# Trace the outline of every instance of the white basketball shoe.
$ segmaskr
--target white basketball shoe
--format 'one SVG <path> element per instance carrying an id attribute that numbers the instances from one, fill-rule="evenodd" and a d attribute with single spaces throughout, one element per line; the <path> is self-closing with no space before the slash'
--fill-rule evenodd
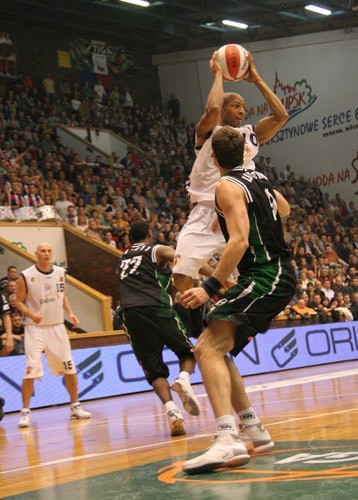
<path id="1" fill-rule="evenodd" d="M 271 437 L 268 431 L 260 424 L 249 425 L 239 424 L 239 436 L 246 446 L 249 451 L 259 452 L 267 450 L 274 446 L 274 442 Z"/>
<path id="2" fill-rule="evenodd" d="M 30 416 L 31 410 L 26 408 L 25 408 L 21 410 L 20 415 L 20 419 L 18 423 L 18 427 L 29 427 L 30 425 Z"/>
<path id="3" fill-rule="evenodd" d="M 76 403 L 72 405 L 71 406 L 71 419 L 87 419 L 91 417 L 91 414 L 87 411 L 83 409 L 80 403 Z"/>
<path id="4" fill-rule="evenodd" d="M 191 386 L 190 381 L 183 378 L 177 378 L 172 384 L 171 389 L 176 392 L 177 392 L 179 396 L 182 401 L 184 409 L 190 414 L 195 416 L 199 415 L 201 411 L 199 402 Z"/>
<path id="5" fill-rule="evenodd" d="M 247 464 L 250 459 L 245 444 L 242 442 L 237 434 L 224 433 L 216 435 L 215 441 L 211 448 L 203 454 L 193 459 L 186 461 L 183 466 L 183 471 L 189 474 L 197 474 L 210 472 L 218 468 L 229 467 L 239 467 Z"/>
<path id="6" fill-rule="evenodd" d="M 178 408 L 173 408 L 167 412 L 167 416 L 170 428 L 171 434 L 171 436 L 175 436 L 187 434 L 186 433 L 184 425 L 184 419 L 181 413 Z"/>

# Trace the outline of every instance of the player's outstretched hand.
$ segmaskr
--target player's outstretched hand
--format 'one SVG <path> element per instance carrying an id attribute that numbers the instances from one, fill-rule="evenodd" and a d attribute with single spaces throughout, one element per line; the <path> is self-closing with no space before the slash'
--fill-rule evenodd
<path id="1" fill-rule="evenodd" d="M 186 291 L 182 294 L 180 302 L 185 308 L 190 309 L 188 308 L 194 309 L 207 302 L 210 298 L 206 291 L 201 287 L 195 287 Z"/>

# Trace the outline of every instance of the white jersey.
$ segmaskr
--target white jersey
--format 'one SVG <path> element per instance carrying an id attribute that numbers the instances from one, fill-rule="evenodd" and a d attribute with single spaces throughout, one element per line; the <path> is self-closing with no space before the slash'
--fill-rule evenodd
<path id="1" fill-rule="evenodd" d="M 40 271 L 35 264 L 21 273 L 25 279 L 27 294 L 24 303 L 31 313 L 39 313 L 44 316 L 38 326 L 43 326 L 54 325 L 64 323 L 64 316 L 63 303 L 65 295 L 65 270 L 58 266 L 53 265 L 51 271 L 47 273 Z M 24 321 L 27 324 L 34 324 L 30 318 L 26 317 Z"/>
<path id="2" fill-rule="evenodd" d="M 212 136 L 222 125 L 218 125 L 213 130 L 209 138 L 204 143 L 200 150 L 199 150 L 190 175 L 190 181 L 188 189 L 192 203 L 207 201 L 214 203 L 215 197 L 215 187 L 220 178 L 220 173 L 218 169 L 215 165 L 212 156 Z M 243 166 L 248 169 L 255 169 L 254 157 L 258 154 L 259 146 L 257 138 L 254 129 L 253 125 L 246 125 L 238 128 L 242 134 L 245 141 L 244 161 Z"/>

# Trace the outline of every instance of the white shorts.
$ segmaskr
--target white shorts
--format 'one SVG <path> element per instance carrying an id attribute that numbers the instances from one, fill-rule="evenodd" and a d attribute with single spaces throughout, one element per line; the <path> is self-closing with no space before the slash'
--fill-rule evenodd
<path id="1" fill-rule="evenodd" d="M 24 346 L 25 349 L 26 363 L 24 378 L 35 378 L 40 380 L 44 373 L 42 361 L 42 353 L 45 352 L 48 366 L 52 373 L 56 376 L 60 376 L 66 374 L 73 374 L 77 372 L 72 356 L 70 342 L 64 324 L 59 324 L 48 326 L 25 325 Z"/>
<path id="2" fill-rule="evenodd" d="M 226 243 L 217 221 L 217 216 L 214 207 L 201 204 L 197 204 L 192 210 L 186 223 L 180 232 L 174 259 L 173 273 L 181 274 L 189 276 L 193 279 L 197 279 L 199 269 L 211 259 L 214 254 L 222 254 Z M 213 223 L 217 224 L 217 230 L 213 233 Z"/>

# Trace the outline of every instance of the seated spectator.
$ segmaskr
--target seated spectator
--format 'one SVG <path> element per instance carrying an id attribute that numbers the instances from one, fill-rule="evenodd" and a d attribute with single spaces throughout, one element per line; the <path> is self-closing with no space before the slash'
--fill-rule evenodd
<path id="1" fill-rule="evenodd" d="M 69 205 L 67 208 L 67 214 L 65 218 L 64 217 L 64 221 L 72 225 L 73 226 L 77 226 L 77 222 L 78 220 L 76 207 L 72 205 Z"/>
<path id="2" fill-rule="evenodd" d="M 9 298 L 12 294 L 16 294 L 17 292 L 17 280 L 9 280 L 3 292 L 7 300 L 9 300 Z"/>
<path id="3" fill-rule="evenodd" d="M 77 224 L 74 226 L 78 229 L 84 232 L 88 229 L 88 224 L 87 217 L 84 215 L 79 215 L 78 217 Z"/>
<path id="4" fill-rule="evenodd" d="M 11 314 L 12 328 L 13 337 L 14 341 L 14 349 L 12 355 L 24 354 L 24 326 L 21 313 L 16 312 Z"/>
<path id="5" fill-rule="evenodd" d="M 308 269 L 307 272 L 307 278 L 308 282 L 312 283 L 315 289 L 316 284 L 318 280 L 315 274 L 315 271 L 311 269 Z"/>
<path id="6" fill-rule="evenodd" d="M 325 244 L 325 253 L 323 254 L 324 258 L 328 259 L 329 267 L 336 268 L 343 264 L 344 267 L 348 267 L 348 263 L 345 262 L 341 259 L 339 257 L 336 252 L 334 252 L 330 243 Z"/>
<path id="7" fill-rule="evenodd" d="M 330 300 L 332 300 L 334 298 L 335 294 L 331 287 L 331 281 L 327 278 L 326 278 L 323 283 L 323 285 L 322 290 L 325 296 L 326 297 Z"/>
<path id="8" fill-rule="evenodd" d="M 29 183 L 28 186 L 28 193 L 24 195 L 24 206 L 32 207 L 37 208 L 42 206 L 45 204 L 44 201 L 38 193 L 38 189 L 36 185 L 33 183 Z"/>
<path id="9" fill-rule="evenodd" d="M 320 294 L 322 301 L 325 297 L 325 294 L 323 290 L 322 289 L 323 287 L 323 283 L 321 281 L 317 280 L 316 285 L 314 292 Z"/>
<path id="10" fill-rule="evenodd" d="M 123 252 L 131 247 L 131 244 L 128 233 L 123 233 L 123 234 L 119 236 L 117 245 L 118 249 L 122 251 Z"/>
<path id="11" fill-rule="evenodd" d="M 316 315 L 317 313 L 315 310 L 307 306 L 304 299 L 300 298 L 295 305 L 292 306 L 291 309 L 294 313 L 303 319 L 309 319 L 311 315 L 312 316 Z"/>
<path id="12" fill-rule="evenodd" d="M 352 303 L 352 298 L 349 293 L 343 293 L 343 304 L 341 304 L 345 307 L 350 308 Z"/>
<path id="13" fill-rule="evenodd" d="M 101 240 L 101 232 L 97 224 L 96 220 L 91 218 L 88 223 L 88 228 L 84 230 L 85 234 L 94 238 Z"/>
<path id="14" fill-rule="evenodd" d="M 104 230 L 103 241 L 103 242 L 107 244 L 113 248 L 116 248 L 117 250 L 117 246 L 115 240 L 113 239 L 112 232 L 109 230 L 105 231 Z"/>
<path id="15" fill-rule="evenodd" d="M 358 292 L 354 292 L 352 295 L 352 299 L 350 308 L 348 309 L 351 311 L 354 320 L 358 320 Z"/>
<path id="16" fill-rule="evenodd" d="M 11 293 L 8 298 L 8 305 L 9 303 L 11 313 L 13 313 L 18 312 L 17 307 L 17 293 Z"/>
<path id="17" fill-rule="evenodd" d="M 3 203 L 7 206 L 10 206 L 13 211 L 24 206 L 24 199 L 22 193 L 22 185 L 18 182 L 13 182 L 9 187 L 6 183 L 4 191 L 5 191 Z"/>
<path id="18" fill-rule="evenodd" d="M 18 279 L 18 274 L 19 276 L 18 269 L 17 270 L 16 266 L 9 266 L 7 269 L 7 275 L 4 277 L 0 279 L 0 291 L 4 291 L 6 288 L 9 281 L 13 281 Z"/>
<path id="19" fill-rule="evenodd" d="M 345 293 L 347 291 L 347 287 L 345 286 L 343 281 L 343 277 L 341 274 L 337 274 L 334 280 L 334 282 L 332 288 L 336 295 L 339 292 Z"/>
<path id="20" fill-rule="evenodd" d="M 308 302 L 312 300 L 313 298 L 315 288 L 313 283 L 309 281 L 308 282 L 306 287 L 306 291 L 308 298 Z"/>
<path id="21" fill-rule="evenodd" d="M 333 321 L 337 322 L 341 321 L 345 321 L 345 317 L 343 313 L 339 310 L 339 306 L 338 301 L 336 298 L 332 298 L 332 300 L 328 303 L 327 310 Z M 326 299 L 328 299 L 327 296 Z"/>

